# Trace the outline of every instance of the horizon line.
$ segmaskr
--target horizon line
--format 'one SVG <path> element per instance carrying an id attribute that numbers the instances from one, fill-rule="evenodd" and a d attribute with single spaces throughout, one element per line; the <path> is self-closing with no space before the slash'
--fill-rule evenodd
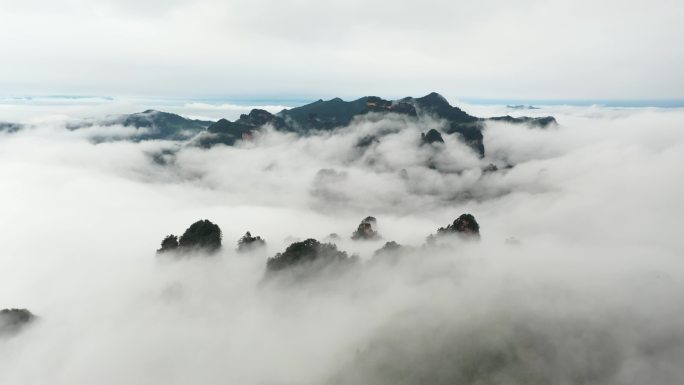
<path id="1" fill-rule="evenodd" d="M 212 104 L 225 104 L 246 105 L 263 103 L 265 105 L 277 104 L 299 106 L 321 100 L 329 100 L 336 97 L 277 96 L 265 96 L 261 97 L 249 96 L 235 96 L 223 95 L 186 97 L 176 96 L 150 96 L 121 95 L 117 96 L 90 94 L 47 93 L 43 94 L 0 96 L 0 103 L 12 101 L 20 102 L 21 101 L 30 102 L 37 99 L 58 100 L 62 99 L 75 101 L 99 99 L 105 102 L 110 101 L 131 99 L 130 100 L 184 103 L 202 102 Z M 459 102 L 477 105 L 491 105 L 560 106 L 564 105 L 573 106 L 590 106 L 594 105 L 608 107 L 639 107 L 670 108 L 684 108 L 684 98 L 513 98 L 491 97 L 459 97 L 454 99 L 455 104 Z M 341 98 L 346 101 L 356 100 L 363 97 L 376 95 L 366 95 L 359 97 L 346 99 Z"/>

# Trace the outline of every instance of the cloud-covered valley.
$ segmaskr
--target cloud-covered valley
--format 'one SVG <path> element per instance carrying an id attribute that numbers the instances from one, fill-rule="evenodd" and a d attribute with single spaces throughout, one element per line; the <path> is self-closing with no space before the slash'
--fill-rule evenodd
<path id="1" fill-rule="evenodd" d="M 456 136 L 445 134 L 443 120 L 392 114 L 368 114 L 337 130 L 308 135 L 280 131 L 267 125 L 247 140 L 205 148 L 188 141 L 128 140 L 141 132 L 133 126 L 92 124 L 76 130 L 67 128 L 77 120 L 112 113 L 130 113 L 134 104 L 75 104 L 68 114 L 55 114 L 48 106 L 3 106 L 1 119 L 28 125 L 17 132 L 0 132 L 0 240 L 0 308 L 29 308 L 38 318 L 11 337 L 0 335 L 0 384 L 425 384 L 673 384 L 684 376 L 684 311 L 684 246 L 679 235 L 684 193 L 684 109 L 670 109 L 555 106 L 523 112 L 529 116 L 554 115 L 559 124 L 545 129 L 488 120 L 484 127 L 484 158 Z M 266 259 L 307 237 L 331 242 L 357 260 L 353 265 L 325 268 L 308 279 L 269 279 L 265 271 Z M 221 226 L 224 247 L 211 257 L 175 259 L 154 254 L 162 238 L 205 218 Z M 473 214 L 480 226 L 480 241 L 450 239 L 426 245 L 426 237 L 465 213 Z M 197 119 L 219 119 L 222 109 L 198 104 L 177 106 L 174 112 Z M 366 216 L 376 216 L 380 239 L 356 242 L 349 237 Z M 249 254 L 236 253 L 237 241 L 247 230 L 266 239 L 266 250 Z M 477 116 L 519 115 L 505 106 L 465 105 L 463 109 Z M 421 134 L 433 128 L 443 133 L 444 144 L 421 144 Z M 406 247 L 375 254 L 389 240 Z"/>

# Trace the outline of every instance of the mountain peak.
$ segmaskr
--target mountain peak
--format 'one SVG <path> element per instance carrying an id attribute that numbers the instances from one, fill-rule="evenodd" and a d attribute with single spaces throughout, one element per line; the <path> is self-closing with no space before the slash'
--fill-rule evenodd
<path id="1" fill-rule="evenodd" d="M 446 100 L 442 95 L 437 92 L 433 92 L 435 91 L 432 92 L 425 96 L 426 97 L 436 97 L 441 98 Z"/>
<path id="2" fill-rule="evenodd" d="M 263 109 L 261 109 L 255 108 L 250 111 L 249 116 L 253 117 L 260 116 L 271 116 L 273 115 L 269 112 Z"/>
<path id="3" fill-rule="evenodd" d="M 431 104 L 438 104 L 449 105 L 450 107 L 450 104 L 446 98 L 440 94 L 436 92 L 431 92 L 431 93 L 425 96 L 418 99 L 419 100 L 424 103 Z"/>

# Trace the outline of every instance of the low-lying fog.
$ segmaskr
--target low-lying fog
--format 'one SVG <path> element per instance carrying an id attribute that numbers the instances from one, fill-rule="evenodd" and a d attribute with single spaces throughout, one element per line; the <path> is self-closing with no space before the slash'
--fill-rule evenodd
<path id="1" fill-rule="evenodd" d="M 28 308 L 40 318 L 15 336 L 0 338 L 0 384 L 146 384 L 589 384 L 672 385 L 684 379 L 684 244 L 681 233 L 684 214 L 684 109 L 620 109 L 596 107 L 546 107 L 521 114 L 555 115 L 560 126 L 544 130 L 491 122 L 484 133 L 487 156 L 481 160 L 453 136 L 444 135 L 446 146 L 441 152 L 417 145 L 421 134 L 437 122 L 416 126 L 397 117 L 357 122 L 335 134 L 303 138 L 267 130 L 250 143 L 206 150 L 169 142 L 91 142 L 90 136 L 128 129 L 115 127 L 65 131 L 63 122 L 73 117 L 96 116 L 108 109 L 97 103 L 64 109 L 26 106 L 0 108 L 0 120 L 17 120 L 37 125 L 13 134 L 0 133 L 0 308 Z M 338 249 L 358 254 L 361 262 L 355 269 L 327 273 L 305 282 L 264 282 L 265 261 L 297 239 L 315 238 L 324 241 L 331 232 L 339 234 Z M 222 227 L 223 247 L 217 256 L 173 261 L 154 255 L 164 235 L 182 233 L 192 222 L 206 218 Z M 424 248 L 425 237 L 464 213 L 472 213 L 480 224 L 481 240 Z M 269 252 L 246 255 L 235 253 L 236 241 L 248 230 L 265 238 Z M 367 215 L 376 216 L 382 240 L 355 242 L 349 236 Z M 415 247 L 396 259 L 372 260 L 373 252 L 389 240 Z M 361 137 L 397 127 L 402 129 L 364 152 L 353 146 Z M 499 106 L 463 106 L 476 117 L 518 113 Z M 172 111 L 192 116 L 218 118 L 188 106 Z M 483 174 L 481 167 L 495 162 L 501 171 Z"/>

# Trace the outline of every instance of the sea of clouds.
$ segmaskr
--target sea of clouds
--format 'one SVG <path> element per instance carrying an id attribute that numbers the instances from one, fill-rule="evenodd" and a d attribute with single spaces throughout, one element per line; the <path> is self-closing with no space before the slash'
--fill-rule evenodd
<path id="1" fill-rule="evenodd" d="M 543 130 L 500 123 L 488 123 L 484 133 L 487 156 L 481 159 L 453 136 L 446 136 L 443 149 L 419 145 L 420 133 L 440 126 L 440 121 L 411 121 L 399 116 L 369 117 L 333 133 L 302 137 L 266 129 L 249 142 L 203 149 L 172 142 L 92 141 L 106 133 L 121 140 L 135 133 L 134 128 L 96 126 L 71 132 L 63 127 L 74 119 L 147 109 L 138 101 L 93 100 L 60 103 L 1 103 L 0 120 L 31 124 L 17 133 L 0 133 L 0 308 L 28 308 L 40 318 L 17 335 L 0 339 L 0 384 L 537 384 L 674 384 L 684 379 L 684 243 L 680 234 L 684 208 L 684 109 L 553 106 L 523 112 L 527 115 L 554 115 L 560 126 Z M 331 233 L 339 233 L 338 248 L 360 257 L 356 268 L 327 272 L 304 282 L 264 280 L 265 261 L 295 240 L 326 238 Z M 162 238 L 206 217 L 222 228 L 224 249 L 213 257 L 171 261 L 154 255 Z M 464 213 L 472 213 L 481 225 L 481 240 L 424 247 L 425 237 Z M 177 105 L 167 110 L 198 118 L 236 117 L 246 106 L 194 104 Z M 375 215 L 383 240 L 355 242 L 348 239 L 362 218 Z M 236 240 L 248 230 L 267 239 L 267 252 L 246 255 L 235 253 Z M 465 105 L 464 110 L 478 117 L 513 113 L 502 106 Z M 373 253 L 388 240 L 412 247 L 394 256 L 373 259 Z M 355 146 L 364 137 L 383 134 L 379 142 L 363 150 Z M 483 173 L 481 169 L 492 162 L 501 169 L 496 173 Z"/>

